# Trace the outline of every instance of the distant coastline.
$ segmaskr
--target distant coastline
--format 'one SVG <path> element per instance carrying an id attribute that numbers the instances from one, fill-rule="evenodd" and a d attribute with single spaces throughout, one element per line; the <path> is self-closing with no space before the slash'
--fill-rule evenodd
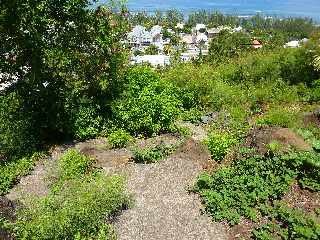
<path id="1" fill-rule="evenodd" d="M 312 18 L 315 22 L 320 23 L 320 0 L 306 0 L 302 1 L 296 0 L 285 0 L 281 1 L 271 0 L 224 0 L 216 1 L 204 0 L 200 1 L 184 0 L 128 0 L 128 7 L 131 12 L 139 12 L 143 11 L 151 14 L 157 10 L 163 12 L 169 9 L 176 9 L 182 12 L 186 16 L 191 13 L 196 11 L 205 10 L 212 12 L 216 11 L 227 15 L 231 15 L 243 17 L 249 17 L 260 14 L 267 17 L 280 18 L 297 17 L 308 18 Z M 109 0 L 101 0 L 100 3 L 107 3 Z"/>

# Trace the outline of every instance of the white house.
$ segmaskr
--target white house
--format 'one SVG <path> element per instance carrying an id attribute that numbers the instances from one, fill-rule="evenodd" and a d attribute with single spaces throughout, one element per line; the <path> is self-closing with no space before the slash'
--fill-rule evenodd
<path id="1" fill-rule="evenodd" d="M 134 27 L 130 33 L 128 33 L 128 39 L 129 43 L 137 44 L 139 45 L 144 43 L 145 44 L 150 44 L 152 41 L 152 37 L 150 33 L 145 29 L 146 28 L 140 25 L 138 25 Z"/>
<path id="2" fill-rule="evenodd" d="M 185 25 L 183 24 L 185 23 L 178 23 L 175 28 L 178 29 L 183 30 Z"/>
<path id="3" fill-rule="evenodd" d="M 153 67 L 162 66 L 162 67 L 166 65 L 170 65 L 170 57 L 166 55 L 144 55 L 142 56 L 136 56 L 131 58 L 131 63 L 133 64 L 137 64 L 148 63 L 152 65 Z"/>
<path id="4" fill-rule="evenodd" d="M 300 47 L 300 42 L 296 40 L 295 41 L 291 41 L 285 44 L 284 47 L 285 48 L 296 48 Z"/>
<path id="5" fill-rule="evenodd" d="M 206 25 L 204 24 L 197 24 L 195 28 L 195 29 L 197 33 L 206 31 Z"/>

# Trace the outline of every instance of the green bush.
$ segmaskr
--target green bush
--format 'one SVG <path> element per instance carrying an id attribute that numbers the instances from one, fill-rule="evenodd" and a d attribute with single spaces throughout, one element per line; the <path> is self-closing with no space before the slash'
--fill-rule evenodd
<path id="1" fill-rule="evenodd" d="M 221 221 L 226 219 L 231 224 L 235 224 L 239 223 L 240 217 L 244 216 L 254 221 L 257 219 L 257 210 L 254 208 L 259 204 L 277 198 L 289 190 L 289 186 L 295 178 L 296 172 L 290 169 L 286 166 L 286 162 L 277 157 L 272 158 L 258 157 L 253 157 L 246 159 L 242 159 L 235 161 L 231 166 L 219 170 L 212 175 L 205 173 L 200 176 L 196 185 L 196 190 L 201 196 L 206 206 L 207 211 L 211 213 L 214 220 Z"/>
<path id="2" fill-rule="evenodd" d="M 128 142 L 132 141 L 133 139 L 129 133 L 124 130 L 120 129 L 119 129 L 109 134 L 109 135 L 107 139 L 109 144 L 114 148 L 121 148 L 126 146 Z"/>
<path id="3" fill-rule="evenodd" d="M 204 142 L 206 143 L 211 154 L 213 159 L 219 162 L 223 159 L 230 150 L 233 145 L 237 142 L 234 138 L 234 137 L 227 133 L 214 133 L 209 136 L 209 138 Z"/>
<path id="4" fill-rule="evenodd" d="M 64 184 L 59 192 L 34 202 L 30 208 L 20 210 L 17 215 L 17 220 L 12 224 L 11 229 L 15 234 L 18 239 L 50 239 L 54 240 L 69 239 L 98 239 L 108 239 L 114 234 L 110 225 L 106 223 L 107 219 L 127 205 L 127 197 L 124 193 L 124 179 L 117 176 L 107 177 L 99 173 L 82 178 L 70 180 Z"/>
<path id="5" fill-rule="evenodd" d="M 66 153 L 59 159 L 60 177 L 64 180 L 77 178 L 88 172 L 94 160 L 82 154 L 76 150 L 75 149 L 71 149 Z"/>
<path id="6" fill-rule="evenodd" d="M 101 132 L 103 120 L 101 116 L 100 114 L 99 116 L 99 107 L 97 107 L 93 105 L 88 105 L 90 106 L 82 106 L 78 108 L 80 109 L 74 110 L 72 111 L 75 112 L 72 117 L 72 132 L 76 139 L 80 140 L 84 140 L 92 138 L 97 137 L 100 132 Z"/>
<path id="7" fill-rule="evenodd" d="M 178 115 L 181 109 L 181 103 L 177 95 L 174 87 L 170 83 L 166 83 L 160 80 L 158 75 L 151 69 L 144 67 L 136 67 L 127 72 L 127 80 L 128 82 L 121 98 L 113 103 L 112 108 L 115 119 L 120 128 L 125 129 L 134 135 L 143 134 L 148 136 L 162 132 L 166 132 L 172 129 L 175 117 Z"/>
<path id="8" fill-rule="evenodd" d="M 177 146 L 175 145 L 161 145 L 161 144 L 153 147 L 149 147 L 142 149 L 138 148 L 134 149 L 133 153 L 134 155 L 134 161 L 140 163 L 153 163 L 157 162 L 162 159 L 171 154 L 176 150 Z"/>
<path id="9" fill-rule="evenodd" d="M 314 215 L 304 213 L 302 210 L 296 209 L 292 209 L 287 206 L 283 203 L 276 203 L 274 208 L 268 208 L 270 218 L 269 216 L 270 223 L 264 225 L 256 229 L 252 233 L 254 239 L 258 239 L 262 240 L 269 239 L 307 239 L 305 240 L 319 239 L 320 235 L 320 225 Z"/>
<path id="10" fill-rule="evenodd" d="M 37 137 L 37 133 L 34 129 L 33 122 L 30 113 L 26 111 L 23 111 L 23 99 L 16 93 L 9 93 L 6 95 L 1 95 L 0 91 L 0 156 L 0 165 L 2 160 L 8 160 L 9 158 L 20 157 L 31 152 L 35 150 L 38 142 L 36 139 Z"/>
<path id="11" fill-rule="evenodd" d="M 307 188 L 313 191 L 319 191 L 320 175 L 319 167 L 320 155 L 313 152 L 302 152 L 300 153 L 291 153 L 287 155 L 279 156 L 268 156 L 264 157 L 258 156 L 245 159 L 239 159 L 233 162 L 231 166 L 225 167 L 220 169 L 211 175 L 207 173 L 202 174 L 198 179 L 195 189 L 201 196 L 208 212 L 212 214 L 214 220 L 220 221 L 226 220 L 231 224 L 235 224 L 239 223 L 240 217 L 243 216 L 255 222 L 259 213 L 258 206 L 262 204 L 271 203 L 272 206 L 273 201 L 278 199 L 289 190 L 290 186 L 296 179 L 303 188 Z"/>
<path id="12" fill-rule="evenodd" d="M 286 109 L 286 108 L 282 106 L 277 106 L 279 107 L 274 107 L 268 110 L 266 114 L 262 115 L 262 117 L 258 119 L 257 120 L 257 124 L 260 125 L 266 125 L 283 127 L 288 128 L 292 128 L 300 125 L 300 121 L 298 113 L 292 110 Z"/>
<path id="13" fill-rule="evenodd" d="M 29 157 L 20 158 L 9 162 L 0 164 L 0 195 L 3 195 L 9 192 L 10 188 L 15 184 L 17 180 L 23 176 L 28 174 L 33 168 L 36 162 L 41 159 L 45 157 L 45 153 L 34 153 L 33 156 Z"/>

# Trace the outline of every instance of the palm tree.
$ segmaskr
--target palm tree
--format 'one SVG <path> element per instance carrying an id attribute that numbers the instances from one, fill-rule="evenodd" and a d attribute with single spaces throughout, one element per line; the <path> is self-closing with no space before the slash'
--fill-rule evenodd
<path id="1" fill-rule="evenodd" d="M 318 71 L 320 71 L 320 56 L 318 55 L 316 55 L 314 59 L 313 64 L 314 68 Z"/>

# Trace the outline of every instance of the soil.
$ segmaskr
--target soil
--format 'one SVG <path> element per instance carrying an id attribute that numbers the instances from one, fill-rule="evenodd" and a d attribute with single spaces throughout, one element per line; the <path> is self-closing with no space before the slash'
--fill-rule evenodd
<path id="1" fill-rule="evenodd" d="M 53 148 L 50 152 L 50 156 L 47 158 L 39 161 L 34 168 L 32 172 L 28 175 L 21 178 L 18 184 L 14 186 L 11 190 L 6 196 L 9 200 L 14 202 L 18 201 L 22 204 L 27 204 L 31 201 L 24 201 L 33 197 L 42 197 L 47 195 L 49 191 L 50 186 L 57 177 L 57 161 L 64 152 L 68 149 L 74 145 L 71 144 L 67 144 L 65 145 Z"/>
<path id="2" fill-rule="evenodd" d="M 245 142 L 245 146 L 251 148 L 255 148 L 259 154 L 266 154 L 268 150 L 267 145 L 273 141 L 278 141 L 281 145 L 281 151 L 285 152 L 292 148 L 302 151 L 308 151 L 312 150 L 311 145 L 304 141 L 304 139 L 299 136 L 291 130 L 286 128 L 274 127 L 260 127 L 252 130 L 247 137 Z"/>
<path id="3" fill-rule="evenodd" d="M 320 120 L 319 116 L 316 116 L 318 115 L 312 112 L 310 113 L 306 113 L 304 116 L 304 117 L 303 121 L 305 126 L 307 127 L 311 125 L 313 125 L 319 127 L 320 127 Z"/>
<path id="4" fill-rule="evenodd" d="M 291 186 L 291 187 L 290 191 L 284 196 L 282 200 L 287 203 L 289 207 L 294 208 L 298 208 L 303 210 L 306 212 L 311 212 L 318 208 L 320 208 L 320 193 L 318 192 L 312 192 L 308 190 L 301 189 L 297 183 L 296 183 Z"/>
<path id="5" fill-rule="evenodd" d="M 116 220 L 115 225 L 120 240 L 169 239 L 173 240 L 192 239 L 198 240 L 203 239 L 227 239 L 227 234 L 223 225 L 219 223 L 213 223 L 209 215 L 203 214 L 202 205 L 198 195 L 189 192 L 188 190 L 194 183 L 198 175 L 202 170 L 204 165 L 211 156 L 204 153 L 201 144 L 193 140 L 189 140 L 172 156 L 155 164 L 128 164 L 124 172 L 127 176 L 127 188 L 135 201 L 133 207 L 123 212 Z"/>

